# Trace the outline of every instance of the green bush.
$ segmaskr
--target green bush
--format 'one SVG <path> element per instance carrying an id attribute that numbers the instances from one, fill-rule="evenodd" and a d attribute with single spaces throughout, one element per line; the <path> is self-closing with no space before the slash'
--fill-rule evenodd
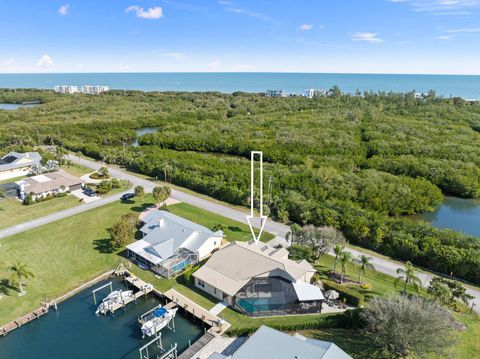
<path id="1" fill-rule="evenodd" d="M 353 289 L 341 284 L 339 284 L 333 281 L 327 280 L 322 280 L 323 285 L 327 289 L 331 289 L 336 291 L 340 294 L 340 298 L 345 298 L 346 302 L 352 305 L 357 306 L 363 306 L 365 298 L 364 295 Z"/>
<path id="2" fill-rule="evenodd" d="M 268 323 L 267 325 L 272 328 L 285 332 L 316 329 L 337 327 L 340 321 L 343 314 L 327 315 L 318 316 L 318 320 L 314 321 L 309 320 L 304 322 L 294 323 L 288 323 L 288 317 L 283 318 L 282 322 L 272 323 Z M 227 330 L 226 335 L 229 336 L 239 336 L 252 334 L 262 325 L 261 321 L 260 323 L 249 326 L 237 328 L 234 327 Z"/>

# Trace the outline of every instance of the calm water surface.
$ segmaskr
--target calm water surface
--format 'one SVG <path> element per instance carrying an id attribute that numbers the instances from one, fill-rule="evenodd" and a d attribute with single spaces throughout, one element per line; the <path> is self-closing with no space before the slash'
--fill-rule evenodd
<path id="1" fill-rule="evenodd" d="M 139 146 L 139 137 L 140 137 L 147 134 L 157 133 L 158 132 L 158 128 L 156 127 L 143 127 L 136 129 L 136 139 L 131 144 L 132 146 L 137 147 Z"/>
<path id="2" fill-rule="evenodd" d="M 228 93 L 236 91 L 253 92 L 264 92 L 268 89 L 283 89 L 291 93 L 303 93 L 306 88 L 319 88 L 328 89 L 337 84 L 343 91 L 352 93 L 357 90 L 364 91 L 382 91 L 405 92 L 409 91 L 426 92 L 431 89 L 444 96 L 458 96 L 470 99 L 480 98 L 480 76 L 444 75 L 425 75 L 363 74 L 307 73 L 45 73 L 43 74 L 0 74 L 0 88 L 39 88 L 52 89 L 59 84 L 76 85 L 97 84 L 106 85 L 113 89 L 130 89 L 146 91 L 218 91 Z"/>
<path id="3" fill-rule="evenodd" d="M 58 305 L 58 312 L 52 310 L 46 315 L 12 332 L 5 337 L 0 337 L 0 359 L 8 359 L 90 359 L 97 358 L 108 359 L 112 358 L 139 359 L 138 349 L 150 340 L 142 340 L 137 317 L 159 304 L 159 299 L 151 295 L 128 305 L 126 311 L 118 310 L 114 316 L 96 316 L 91 290 L 107 282 L 105 281 L 85 290 L 64 302 Z M 175 320 L 176 333 L 167 328 L 162 331 L 162 340 L 165 348 L 170 348 L 172 344 L 177 343 L 180 352 L 187 348 L 189 339 L 193 342 L 203 334 L 203 329 L 199 324 L 189 321 L 178 311 Z M 114 289 L 123 287 L 122 282 L 118 281 L 114 283 Z M 109 288 L 98 296 L 103 297 L 108 294 Z"/>
<path id="4" fill-rule="evenodd" d="M 14 104 L 10 104 L 0 103 L 0 110 L 15 110 L 21 108 L 30 108 L 38 105 L 33 104 L 27 105 Z"/>
<path id="5" fill-rule="evenodd" d="M 424 219 L 433 225 L 438 228 L 447 228 L 476 236 L 480 238 L 480 200 L 466 199 L 451 197 L 445 197 L 443 204 L 434 212 L 411 216 L 414 218 Z"/>

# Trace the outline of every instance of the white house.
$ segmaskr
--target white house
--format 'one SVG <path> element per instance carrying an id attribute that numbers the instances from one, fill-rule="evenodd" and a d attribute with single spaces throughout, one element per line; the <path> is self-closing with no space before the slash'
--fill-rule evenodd
<path id="1" fill-rule="evenodd" d="M 54 90 L 58 93 L 68 94 L 72 94 L 80 92 L 79 91 L 78 86 L 64 85 L 58 85 L 60 86 L 55 86 Z"/>
<path id="2" fill-rule="evenodd" d="M 141 231 L 143 234 L 143 238 L 127 246 L 128 256 L 134 261 L 165 277 L 170 277 L 180 273 L 188 264 L 195 264 L 207 257 L 216 249 L 220 247 L 223 237 L 223 231 L 213 232 L 207 228 L 166 211 L 156 210 L 142 218 L 143 225 Z"/>
<path id="3" fill-rule="evenodd" d="M 82 188 L 82 185 L 85 181 L 64 171 L 63 170 L 52 172 L 26 178 L 19 181 L 15 182 L 19 196 L 23 201 L 30 193 L 33 199 L 36 199 L 40 197 L 45 197 L 49 195 L 54 195 L 65 192 L 77 190 Z"/>
<path id="4" fill-rule="evenodd" d="M 304 96 L 308 98 L 312 98 L 316 97 L 325 96 L 327 95 L 327 91 L 323 89 L 316 89 L 310 88 L 312 89 L 306 89 L 304 93 Z"/>
<path id="5" fill-rule="evenodd" d="M 109 87 L 108 86 L 100 85 L 93 86 L 89 85 L 85 85 L 81 87 L 81 92 L 85 94 L 99 94 L 102 92 L 108 91 L 109 89 Z"/>
<path id="6" fill-rule="evenodd" d="M 0 180 L 3 180 L 12 178 L 25 176 L 31 173 L 33 166 L 38 165 L 42 158 L 38 152 L 27 152 L 25 153 L 11 152 L 1 158 L 0 159 Z"/>
<path id="7" fill-rule="evenodd" d="M 286 97 L 288 96 L 285 90 L 281 89 L 277 90 L 268 89 L 270 90 L 267 90 L 265 95 L 268 97 Z"/>

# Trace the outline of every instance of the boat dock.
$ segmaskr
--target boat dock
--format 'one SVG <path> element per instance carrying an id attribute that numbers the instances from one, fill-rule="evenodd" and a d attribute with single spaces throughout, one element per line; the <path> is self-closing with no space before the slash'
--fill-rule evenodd
<path id="1" fill-rule="evenodd" d="M 131 274 L 125 277 L 126 283 L 132 286 L 138 290 L 133 295 L 133 296 L 125 298 L 120 302 L 115 303 L 109 308 L 109 312 L 113 315 L 116 310 L 127 307 L 126 305 L 137 300 L 139 298 L 143 296 L 148 294 L 154 290 L 153 286 L 149 283 L 147 283 L 135 276 Z M 111 288 L 111 282 L 107 284 L 92 291 L 94 297 L 94 301 L 96 305 L 96 301 L 95 292 L 98 290 L 108 286 Z"/>
<path id="2" fill-rule="evenodd" d="M 206 332 L 216 336 L 223 334 L 230 326 L 230 324 L 225 322 L 219 317 L 213 314 L 207 310 L 178 292 L 172 288 L 162 294 L 170 301 L 164 306 L 167 310 L 173 307 L 173 306 L 177 306 L 181 308 L 185 311 L 200 319 L 212 327 Z"/>
<path id="3" fill-rule="evenodd" d="M 47 313 L 48 313 L 48 307 L 44 306 L 43 306 L 39 308 L 30 313 L 11 322 L 7 324 L 2 327 L 0 327 L 0 335 L 6 336 L 4 335 L 6 335 L 10 332 L 42 316 Z"/>

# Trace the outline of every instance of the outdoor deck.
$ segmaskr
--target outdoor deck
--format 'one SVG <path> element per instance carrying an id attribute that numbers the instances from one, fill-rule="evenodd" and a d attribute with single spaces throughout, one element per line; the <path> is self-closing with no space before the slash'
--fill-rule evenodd
<path id="1" fill-rule="evenodd" d="M 201 337 L 191 346 L 180 355 L 177 359 L 190 359 L 194 357 L 196 353 L 197 353 L 211 341 L 216 336 L 208 332 Z"/>
<path id="2" fill-rule="evenodd" d="M 2 327 L 0 327 L 0 335 L 6 335 L 10 332 L 28 323 L 33 320 L 38 318 L 43 315 L 48 313 L 48 307 L 43 306 L 39 308 L 30 313 L 11 322 L 7 324 Z"/>
<path id="3" fill-rule="evenodd" d="M 133 275 L 125 277 L 126 282 L 127 282 L 139 290 L 131 297 L 127 298 L 121 303 L 116 303 L 109 309 L 113 313 L 120 308 L 124 308 L 128 304 L 134 301 L 143 296 L 148 294 L 153 291 L 153 286 L 152 286 L 140 279 Z"/>

